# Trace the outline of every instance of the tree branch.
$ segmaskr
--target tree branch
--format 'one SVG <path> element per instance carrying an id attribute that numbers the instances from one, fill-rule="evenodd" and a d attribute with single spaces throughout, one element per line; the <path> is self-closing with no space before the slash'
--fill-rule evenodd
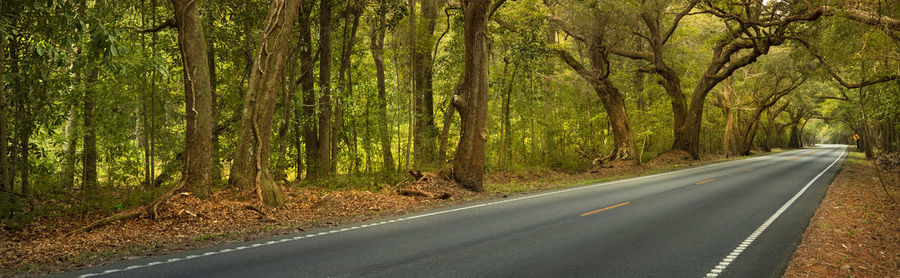
<path id="1" fill-rule="evenodd" d="M 176 28 L 174 18 L 169 18 L 156 26 L 146 29 L 140 29 L 134 28 L 136 29 L 138 33 L 155 33 L 161 31 L 162 29 L 169 28 Z"/>
<path id="2" fill-rule="evenodd" d="M 855 83 L 851 83 L 844 80 L 825 60 L 822 56 L 815 52 L 809 44 L 801 38 L 793 37 L 789 38 L 798 42 L 802 45 L 819 61 L 830 75 L 840 84 L 846 88 L 850 89 L 854 89 L 872 85 L 900 79 L 900 75 L 896 74 L 892 74 L 881 76 L 876 78 Z"/>
<path id="3" fill-rule="evenodd" d="M 595 73 L 589 69 L 586 68 L 576 59 L 570 53 L 564 49 L 558 48 L 550 50 L 559 57 L 574 70 L 583 78 L 593 85 L 598 84 L 599 80 L 597 78 Z"/>
<path id="4" fill-rule="evenodd" d="M 653 54 L 646 52 L 635 51 L 618 48 L 614 48 L 610 50 L 613 54 L 624 57 L 637 60 L 645 60 L 653 63 Z"/>
<path id="5" fill-rule="evenodd" d="M 691 10 L 699 3 L 699 0 L 692 0 L 686 8 L 681 12 L 676 15 L 671 26 L 669 28 L 664 34 L 662 38 L 662 44 L 665 44 L 667 41 L 675 31 L 681 20 L 684 16 L 689 15 Z"/>

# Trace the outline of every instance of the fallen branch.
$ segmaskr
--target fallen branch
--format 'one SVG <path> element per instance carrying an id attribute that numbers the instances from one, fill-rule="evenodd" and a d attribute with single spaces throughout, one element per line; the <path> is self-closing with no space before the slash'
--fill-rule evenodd
<path id="1" fill-rule="evenodd" d="M 408 188 L 406 189 L 400 189 L 398 190 L 398 194 L 404 196 L 420 196 L 428 198 L 432 198 L 436 196 L 435 195 L 431 193 L 416 189 Z"/>
<path id="2" fill-rule="evenodd" d="M 78 229 L 70 232 L 64 235 L 63 237 L 67 237 L 76 234 L 86 232 L 105 225 L 121 220 L 128 219 L 137 218 L 144 214 L 146 211 L 147 206 L 142 206 L 133 208 L 124 212 L 113 215 L 96 221 L 88 225 Z"/>
<path id="3" fill-rule="evenodd" d="M 145 215 L 152 215 L 152 219 L 158 219 L 158 207 L 165 202 L 184 186 L 184 182 L 182 182 L 154 200 L 147 205 L 136 207 L 93 222 L 88 225 L 65 234 L 63 237 L 67 237 L 72 235 L 89 231 L 109 224 L 121 220 L 139 218 Z"/>

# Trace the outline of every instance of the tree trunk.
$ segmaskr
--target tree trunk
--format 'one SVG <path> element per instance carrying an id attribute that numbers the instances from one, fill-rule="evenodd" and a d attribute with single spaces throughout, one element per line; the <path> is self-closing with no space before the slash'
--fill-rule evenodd
<path id="1" fill-rule="evenodd" d="M 632 160 L 636 159 L 633 133 L 626 110 L 624 97 L 612 83 L 609 79 L 602 79 L 599 84 L 594 86 L 595 91 L 596 91 L 607 114 L 610 126 L 612 130 L 614 139 L 614 148 L 611 154 L 603 160 Z"/>
<path id="2" fill-rule="evenodd" d="M 487 41 L 486 24 L 490 0 L 463 0 L 464 28 L 463 38 L 465 43 L 465 65 L 463 86 L 459 97 L 453 100 L 461 118 L 461 132 L 458 146 L 452 164 L 453 178 L 464 187 L 479 192 L 484 190 L 483 179 L 485 160 L 485 144 L 487 140 L 488 83 L 489 75 L 489 57 Z"/>
<path id="3" fill-rule="evenodd" d="M 73 105 L 69 110 L 69 116 L 65 128 L 66 139 L 64 155 L 63 156 L 63 165 L 60 187 L 64 189 L 70 189 L 74 188 L 75 182 L 76 151 L 77 142 L 75 120 L 76 122 L 76 107 Z M 4 153 L 3 150 L 0 151 Z"/>
<path id="4" fill-rule="evenodd" d="M 332 5 L 331 0 L 321 0 L 320 7 L 319 60 L 319 85 L 321 92 L 319 103 L 320 107 L 319 116 L 318 141 L 319 143 L 317 152 L 319 157 L 317 161 L 317 177 L 332 174 L 331 163 L 331 120 L 332 113 L 330 97 L 331 65 L 332 54 L 331 39 L 331 29 Z"/>
<path id="5" fill-rule="evenodd" d="M 555 53 L 593 87 L 599 98 L 607 114 L 610 126 L 613 132 L 614 148 L 610 155 L 600 158 L 599 161 L 618 160 L 636 160 L 633 132 L 631 128 L 626 109 L 624 97 L 609 78 L 608 58 L 602 35 L 598 35 L 591 39 L 588 46 L 590 54 L 588 56 L 591 62 L 591 69 L 586 68 L 568 52 L 564 50 L 556 50 Z"/>
<path id="6" fill-rule="evenodd" d="M 290 66 L 280 78 L 279 82 L 281 86 L 281 122 L 278 129 L 278 137 L 277 141 L 278 149 L 276 169 L 274 171 L 274 180 L 286 180 L 287 176 L 286 170 L 287 166 L 288 147 L 290 144 L 290 137 L 289 132 L 293 118 L 293 99 L 295 90 L 295 86 L 293 80 L 296 73 L 296 66 Z M 288 61 L 296 61 L 295 50 L 288 54 Z"/>
<path id="7" fill-rule="evenodd" d="M 184 181 L 184 188 L 199 198 L 207 198 L 211 192 L 212 134 L 213 123 L 212 116 L 212 98 L 207 45 L 204 35 L 199 15 L 198 3 L 190 0 L 172 0 L 175 12 L 175 23 L 178 30 L 178 38 L 183 64 L 183 78 L 185 93 L 185 108 L 186 114 Z"/>
<path id="8" fill-rule="evenodd" d="M 302 126 L 303 132 L 303 141 L 305 145 L 306 155 L 306 179 L 315 179 L 320 175 L 319 156 L 318 151 L 319 147 L 318 132 L 316 125 L 316 97 L 314 89 L 314 81 L 313 70 L 315 65 L 314 56 L 314 52 L 312 48 L 312 33 L 310 27 L 312 23 L 312 10 L 315 3 L 311 0 L 303 0 L 301 6 L 299 14 L 299 36 L 298 43 L 300 63 L 300 86 L 303 97 L 302 118 L 299 122 Z M 300 165 L 299 152 L 300 146 L 297 145 L 298 157 L 297 161 L 298 171 L 297 175 L 300 179 Z"/>
<path id="9" fill-rule="evenodd" d="M 801 142 L 800 141 L 799 126 L 799 122 L 796 122 L 791 124 L 790 135 L 790 139 L 788 145 L 789 148 L 802 148 Z"/>
<path id="10" fill-rule="evenodd" d="M 385 25 L 385 15 L 382 13 L 376 14 L 378 23 L 372 30 L 370 37 L 370 45 L 372 54 L 376 69 L 376 73 L 378 96 L 376 111 L 378 122 L 383 164 L 383 171 L 385 174 L 394 172 L 393 157 L 391 151 L 391 140 L 389 126 L 388 127 L 389 120 L 387 117 L 387 109 L 388 103 L 386 97 L 386 93 L 384 55 L 384 49 Z M 385 6 L 382 0 L 378 5 Z"/>
<path id="11" fill-rule="evenodd" d="M 260 41 L 244 100 L 241 122 L 241 129 L 231 173 L 232 185 L 242 189 L 255 188 L 262 202 L 269 206 L 278 207 L 284 203 L 280 188 L 274 181 L 269 168 L 270 140 L 272 133 L 272 124 L 279 83 L 283 70 L 288 43 L 300 0 L 273 0 L 269 8 Z"/>
<path id="12" fill-rule="evenodd" d="M 511 154 L 510 149 L 509 136 L 511 124 L 510 121 L 510 106 L 512 90 L 514 86 L 515 79 L 518 71 L 518 63 L 514 63 L 512 75 L 508 79 L 506 87 L 506 91 L 504 94 L 501 106 L 502 112 L 501 138 L 500 157 L 500 165 L 504 170 L 508 169 Z"/>
<path id="13" fill-rule="evenodd" d="M 212 40 L 208 40 L 208 63 L 210 86 L 210 100 L 212 112 L 211 122 L 215 129 L 221 117 L 221 111 L 223 107 L 222 103 L 217 96 L 217 83 L 216 57 L 215 45 Z M 218 183 L 222 180 L 222 173 L 223 169 L 221 153 L 221 146 L 218 135 L 213 131 L 211 139 L 211 174 L 210 183 L 214 185 Z M 209 23 L 210 28 L 213 28 L 214 22 Z"/>
<path id="14" fill-rule="evenodd" d="M 12 190 L 9 173 L 9 166 L 7 158 L 8 131 L 7 130 L 6 120 L 7 105 L 5 97 L 5 90 L 4 86 L 0 86 L 0 190 L 11 192 Z M 5 72 L 1 71 L 5 68 L 2 63 L 6 56 L 6 40 L 0 38 L 0 76 L 4 76 Z M 0 78 L 0 84 L 4 81 Z"/>
<path id="15" fill-rule="evenodd" d="M 349 152 L 348 156 L 352 162 L 351 165 L 356 165 L 356 151 L 351 141 L 351 136 L 343 131 L 344 112 L 345 98 L 350 97 L 352 89 L 352 78 L 350 70 L 352 56 L 359 24 L 359 19 L 363 11 L 361 8 L 354 5 L 355 1 L 347 2 L 347 9 L 349 9 L 342 32 L 340 60 L 338 74 L 337 93 L 335 97 L 335 111 L 333 120 L 332 139 L 332 165 L 335 169 L 340 149 L 338 147 L 339 139 L 343 139 L 348 147 Z"/>
<path id="16" fill-rule="evenodd" d="M 85 84 L 85 89 L 83 99 L 83 123 L 84 127 L 83 150 L 83 190 L 86 195 L 94 196 L 98 191 L 97 168 L 96 131 L 94 120 L 95 114 L 94 85 L 98 79 L 100 68 L 93 64 L 89 71 Z"/>
<path id="17" fill-rule="evenodd" d="M 426 167 L 435 164 L 435 142 L 437 131 L 434 124 L 433 105 L 433 65 L 431 53 L 434 46 L 434 35 L 437 13 L 435 0 L 422 0 L 420 11 L 422 15 L 424 30 L 420 31 L 414 29 L 413 33 L 419 37 L 412 40 L 414 44 L 415 95 L 415 121 L 414 150 L 416 167 Z"/>
<path id="18" fill-rule="evenodd" d="M 770 46 L 780 44 L 780 42 L 767 40 L 756 43 L 750 43 L 737 37 L 729 41 L 722 41 L 713 48 L 713 56 L 706 69 L 699 79 L 693 93 L 685 122 L 684 130 L 680 137 L 675 138 L 672 149 L 689 152 L 694 159 L 699 159 L 700 134 L 702 127 L 703 108 L 706 102 L 706 96 L 718 83 L 731 76 L 735 70 L 752 63 L 759 57 L 767 53 Z M 732 57 L 749 46 L 750 51 L 739 57 Z"/>

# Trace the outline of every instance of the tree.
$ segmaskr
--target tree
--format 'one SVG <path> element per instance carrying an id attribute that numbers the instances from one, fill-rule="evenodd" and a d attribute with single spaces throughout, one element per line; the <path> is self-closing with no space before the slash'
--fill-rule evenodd
<path id="1" fill-rule="evenodd" d="M 7 155 L 7 138 L 8 134 L 6 122 L 6 114 L 7 106 L 5 98 L 6 91 L 3 82 L 4 80 L 0 79 L 0 190 L 8 192 L 12 192 L 12 187 L 10 182 Z M 6 59 L 5 51 L 6 49 L 6 40 L 0 39 L 0 60 Z M 5 72 L 4 73 L 3 61 L 0 62 L 0 76 L 4 76 Z"/>
<path id="2" fill-rule="evenodd" d="M 437 5 L 436 0 L 421 0 L 420 10 L 423 21 L 420 25 L 422 29 L 411 30 L 413 37 L 413 46 L 415 102 L 415 125 L 414 144 L 415 164 L 419 167 L 435 164 L 436 154 L 436 145 L 437 131 L 434 121 L 433 80 L 433 64 L 431 52 L 434 47 L 434 36 L 437 14 Z M 411 5 L 416 1 L 410 1 Z"/>
<path id="3" fill-rule="evenodd" d="M 186 126 L 185 135 L 184 187 L 199 198 L 207 198 L 211 191 L 212 137 L 213 120 L 212 115 L 212 93 L 208 58 L 207 45 L 199 15 L 198 5 L 195 1 L 187 0 L 172 0 L 175 11 L 175 21 L 184 69 L 183 78 L 185 93 Z"/>
<path id="4" fill-rule="evenodd" d="M 461 118 L 461 130 L 459 142 L 452 162 L 453 178 L 464 187 L 477 192 L 484 191 L 483 180 L 485 160 L 485 146 L 487 139 L 487 106 L 489 70 L 488 64 L 489 58 L 487 41 L 488 37 L 486 26 L 491 6 L 491 0 L 463 0 L 462 7 L 464 18 L 465 68 L 462 86 L 459 96 L 454 96 L 453 103 Z M 494 3 L 493 11 L 504 2 L 500 0 Z"/>
<path id="5" fill-rule="evenodd" d="M 637 70 L 638 73 L 645 70 L 651 71 L 660 77 L 660 82 L 670 100 L 673 119 L 673 136 L 676 142 L 683 136 L 686 120 L 686 99 L 681 86 L 681 75 L 670 66 L 666 60 L 666 54 L 669 47 L 670 39 L 678 27 L 681 21 L 695 6 L 700 1 L 696 0 L 689 0 L 684 8 L 680 8 L 678 13 L 671 17 L 671 21 L 667 27 L 662 24 L 669 18 L 668 9 L 677 8 L 676 4 L 682 1 L 641 1 L 639 8 L 640 14 L 636 16 L 643 28 L 638 28 L 640 33 L 638 37 L 643 39 L 649 47 L 648 52 L 640 49 L 626 49 L 619 47 L 612 48 L 611 53 L 633 59 L 645 61 L 649 64 Z M 638 47 L 643 44 L 638 43 Z"/>
<path id="6" fill-rule="evenodd" d="M 387 15 L 391 10 L 387 0 L 378 0 L 374 13 L 376 18 L 373 26 L 370 31 L 370 49 L 376 69 L 376 79 L 377 95 L 376 116 L 379 129 L 378 131 L 381 148 L 383 167 L 383 173 L 390 173 L 394 171 L 393 156 L 391 152 L 391 138 L 388 124 L 389 120 L 387 116 L 387 105 L 385 77 L 384 49 L 385 31 L 390 25 Z"/>
<path id="7" fill-rule="evenodd" d="M 318 155 L 314 177 L 329 175 L 332 173 L 331 163 L 332 155 L 331 142 L 333 134 L 331 132 L 332 111 L 331 96 L 331 66 L 332 54 L 331 33 L 332 29 L 331 25 L 332 7 L 331 0 L 320 0 L 320 9 L 319 50 L 319 87 L 321 92 L 318 104 L 320 108 L 319 112 L 318 127 L 318 147 L 317 151 Z"/>
<path id="8" fill-rule="evenodd" d="M 600 162 L 612 160 L 636 160 L 633 131 L 628 116 L 623 95 L 611 79 L 610 50 L 610 41 L 615 39 L 610 22 L 614 16 L 599 9 L 578 9 L 592 11 L 587 17 L 590 21 L 583 21 L 579 19 L 567 21 L 554 16 L 550 18 L 559 29 L 585 45 L 587 51 L 586 55 L 590 61 L 590 67 L 586 67 L 564 48 L 558 47 L 551 50 L 558 56 L 587 82 L 592 87 L 599 98 L 607 114 L 614 138 L 614 149 L 609 155 L 595 160 Z"/>
<path id="9" fill-rule="evenodd" d="M 319 142 L 318 133 L 316 125 L 316 96 L 314 88 L 314 78 L 313 74 L 314 64 L 314 56 L 311 27 L 312 21 L 312 12 L 314 1 L 308 0 L 303 0 L 299 11 L 298 18 L 299 35 L 298 40 L 298 52 L 300 63 L 300 87 L 302 94 L 303 107 L 301 111 L 302 118 L 298 122 L 302 127 L 303 141 L 305 145 L 307 179 L 316 178 L 319 174 L 320 170 L 319 153 Z M 301 177 L 299 170 L 300 163 L 299 152 L 300 148 L 298 139 L 296 148 L 298 152 L 297 164 L 298 168 L 297 177 Z"/>
<path id="10" fill-rule="evenodd" d="M 275 182 L 269 168 L 270 140 L 272 133 L 273 118 L 277 94 L 284 65 L 288 41 L 301 0 L 272 0 L 262 31 L 260 42 L 252 68 L 247 90 L 244 96 L 244 106 L 241 119 L 241 129 L 231 173 L 231 184 L 242 189 L 254 188 L 264 204 L 275 207 L 283 205 L 283 198 L 280 188 Z"/>
<path id="11" fill-rule="evenodd" d="M 684 135 L 674 140 L 673 149 L 689 152 L 695 159 L 699 159 L 700 136 L 702 121 L 703 107 L 706 102 L 706 97 L 715 86 L 733 74 L 735 70 L 755 62 L 759 57 L 768 53 L 771 47 L 783 44 L 791 33 L 791 27 L 797 22 L 814 21 L 823 15 L 826 7 L 810 7 L 795 3 L 777 2 L 766 5 L 760 2 L 747 1 L 739 5 L 720 7 L 716 1 L 702 1 L 702 7 L 704 11 L 722 19 L 726 26 L 725 35 L 719 38 L 714 45 L 712 58 L 699 78 L 692 94 L 685 124 Z"/>

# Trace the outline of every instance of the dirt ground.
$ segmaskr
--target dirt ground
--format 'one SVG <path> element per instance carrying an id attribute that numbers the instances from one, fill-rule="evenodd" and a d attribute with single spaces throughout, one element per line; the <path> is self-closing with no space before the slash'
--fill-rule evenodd
<path id="1" fill-rule="evenodd" d="M 159 207 L 158 219 L 140 218 L 123 220 L 82 233 L 71 235 L 66 234 L 109 215 L 70 213 L 56 217 L 36 219 L 31 225 L 20 230 L 0 229 L 0 276 L 33 276 L 85 268 L 114 262 L 201 248 L 229 242 L 244 241 L 335 226 L 343 224 L 414 212 L 462 203 L 583 184 L 590 182 L 649 174 L 682 167 L 716 162 L 722 158 L 706 158 L 702 161 L 691 160 L 683 154 L 672 153 L 642 165 L 629 164 L 602 165 L 589 171 L 574 173 L 545 169 L 523 169 L 512 171 L 489 173 L 486 177 L 486 192 L 478 193 L 470 192 L 447 180 L 447 173 L 426 173 L 420 181 L 385 187 L 377 192 L 354 190 L 337 190 L 318 187 L 282 186 L 287 205 L 277 209 L 268 209 L 259 205 L 255 194 L 231 189 L 218 191 L 210 198 L 202 200 L 187 194 L 177 194 Z"/>
<path id="2" fill-rule="evenodd" d="M 886 189 L 896 200 L 900 195 L 900 171 L 889 163 L 881 163 L 885 171 L 880 176 L 871 163 L 861 158 L 861 154 L 853 153 L 831 186 L 808 226 L 798 247 L 783 277 L 900 277 L 900 206 L 886 194 Z M 878 178 L 884 177 L 884 187 Z"/>

